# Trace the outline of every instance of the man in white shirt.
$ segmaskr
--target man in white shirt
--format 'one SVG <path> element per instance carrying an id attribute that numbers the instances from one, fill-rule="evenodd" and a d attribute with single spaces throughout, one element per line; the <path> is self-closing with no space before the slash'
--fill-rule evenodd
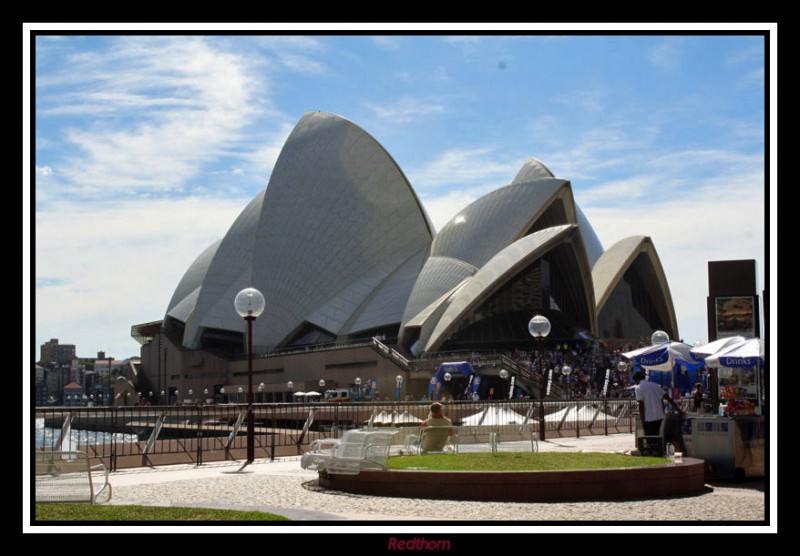
<path id="1" fill-rule="evenodd" d="M 639 413 L 645 435 L 650 436 L 656 436 L 660 435 L 661 424 L 665 416 L 663 404 L 663 399 L 672 405 L 678 414 L 683 414 L 683 412 L 677 404 L 663 391 L 659 385 L 645 380 L 645 373 L 641 371 L 637 371 L 633 377 L 636 384 L 635 395 L 639 408 Z"/>

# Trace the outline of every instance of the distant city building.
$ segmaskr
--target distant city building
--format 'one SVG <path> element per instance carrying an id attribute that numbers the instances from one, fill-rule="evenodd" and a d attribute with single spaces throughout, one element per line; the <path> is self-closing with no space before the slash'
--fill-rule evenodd
<path id="1" fill-rule="evenodd" d="M 63 392 L 63 405 L 68 406 L 79 406 L 83 405 L 84 387 L 75 382 L 71 382 L 64 387 Z"/>
<path id="2" fill-rule="evenodd" d="M 510 351 L 532 343 L 526 324 L 535 313 L 547 316 L 553 325 L 549 341 L 642 340 L 659 328 L 677 339 L 679 335 L 671 294 L 655 247 L 647 235 L 623 238 L 606 251 L 573 196 L 571 182 L 557 177 L 537 159 L 525 160 L 514 179 L 465 207 L 437 233 L 405 175 L 385 149 L 363 129 L 336 115 L 310 111 L 296 124 L 276 162 L 267 188 L 256 196 L 233 223 L 225 236 L 202 252 L 179 281 L 161 321 L 132 326 L 132 336 L 143 344 L 140 386 L 160 392 L 197 390 L 236 392 L 246 381 L 244 320 L 234 310 L 233 299 L 242 288 L 255 287 L 265 295 L 266 310 L 252 325 L 256 371 L 268 401 L 291 399 L 292 391 L 315 389 L 320 378 L 327 387 L 351 385 L 356 378 L 374 380 L 381 391 L 393 391 L 397 372 L 424 391 L 428 379 L 410 376 L 408 360 L 456 350 Z M 344 346 L 361 343 L 361 347 L 314 354 L 320 346 Z M 381 338 L 381 348 L 368 345 L 373 337 Z"/>
<path id="3" fill-rule="evenodd" d="M 58 339 L 52 339 L 40 346 L 40 363 L 47 364 L 54 362 L 61 364 L 70 364 L 75 357 L 76 351 L 76 346 L 71 344 L 59 344 Z"/>

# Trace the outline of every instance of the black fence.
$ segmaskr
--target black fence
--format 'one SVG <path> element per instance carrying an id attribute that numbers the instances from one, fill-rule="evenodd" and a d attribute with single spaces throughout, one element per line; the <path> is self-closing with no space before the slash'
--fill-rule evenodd
<path id="1" fill-rule="evenodd" d="M 183 463 L 201 464 L 212 461 L 246 459 L 247 437 L 247 404 L 112 407 L 59 407 L 37 408 L 35 414 L 35 450 L 80 450 L 106 464 L 110 469 Z M 302 454 L 313 440 L 320 438 L 338 438 L 348 429 L 371 427 L 414 427 L 428 416 L 429 402 L 397 402 L 329 403 L 308 403 L 254 404 L 255 436 L 255 457 L 273 458 Z M 534 424 L 540 440 L 571 436 L 633 433 L 635 424 L 636 402 L 630 398 L 616 399 L 541 401 L 535 400 L 503 401 L 454 401 L 445 403 L 445 414 L 457 425 Z"/>

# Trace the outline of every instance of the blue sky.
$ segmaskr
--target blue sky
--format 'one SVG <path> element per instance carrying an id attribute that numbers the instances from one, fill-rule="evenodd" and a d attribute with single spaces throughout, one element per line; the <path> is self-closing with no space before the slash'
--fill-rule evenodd
<path id="1" fill-rule="evenodd" d="M 533 156 L 572 184 L 575 198 L 592 223 L 605 248 L 630 235 L 651 235 L 669 279 L 681 334 L 686 342 L 706 341 L 707 261 L 756 258 L 763 289 L 766 239 L 765 80 L 765 38 L 757 35 L 533 35 L 528 32 L 505 31 L 491 35 L 262 35 L 173 35 L 38 36 L 35 46 L 35 128 L 34 173 L 23 187 L 34 194 L 35 213 L 26 216 L 25 232 L 34 231 L 30 262 L 35 262 L 35 309 L 35 346 L 52 338 L 77 345 L 78 356 L 94 356 L 100 349 L 117 358 L 139 355 L 138 345 L 130 336 L 130 325 L 161 319 L 182 274 L 207 245 L 222 237 L 240 211 L 267 184 L 272 167 L 290 130 L 307 109 L 344 115 L 376 138 L 403 169 L 438 230 L 466 204 L 511 181 L 526 158 Z M 776 169 L 770 174 L 775 202 Z"/>

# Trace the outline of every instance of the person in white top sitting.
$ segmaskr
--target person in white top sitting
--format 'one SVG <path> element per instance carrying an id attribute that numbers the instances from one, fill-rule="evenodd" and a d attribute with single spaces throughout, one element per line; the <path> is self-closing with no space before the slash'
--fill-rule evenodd
<path id="1" fill-rule="evenodd" d="M 442 404 L 438 402 L 433 402 L 430 407 L 430 417 L 420 424 L 421 429 L 429 427 L 429 430 L 421 430 L 422 439 L 421 452 L 439 452 L 443 450 L 447 442 L 448 437 L 453 433 L 452 421 L 443 415 L 443 408 Z"/>

